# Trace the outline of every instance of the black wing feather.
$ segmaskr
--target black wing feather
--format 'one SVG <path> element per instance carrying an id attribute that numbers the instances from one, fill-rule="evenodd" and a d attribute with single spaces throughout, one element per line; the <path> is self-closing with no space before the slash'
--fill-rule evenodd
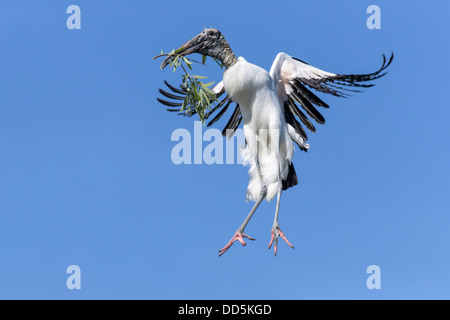
<path id="1" fill-rule="evenodd" d="M 178 93 L 184 95 L 188 94 L 187 93 L 187 90 L 181 86 L 180 85 L 180 89 L 178 89 L 175 87 L 171 85 L 166 81 L 164 81 L 168 88 L 169 87 L 173 92 Z"/>
<path id="2" fill-rule="evenodd" d="M 161 89 L 159 89 L 159 92 L 166 97 L 170 99 L 179 100 L 184 100 L 185 97 L 183 96 L 178 96 L 167 92 Z"/>
<path id="3" fill-rule="evenodd" d="M 308 89 L 308 87 L 317 91 L 333 95 L 339 97 L 346 97 L 350 95 L 342 91 L 353 92 L 362 92 L 351 88 L 368 88 L 375 85 L 370 83 L 365 83 L 382 77 L 387 74 L 386 68 L 392 63 L 394 57 L 393 52 L 388 60 L 383 54 L 383 62 L 380 68 L 374 72 L 366 74 L 337 74 L 331 77 L 326 77 L 319 79 L 305 78 L 299 77 L 290 81 L 291 91 L 285 103 L 284 107 L 286 122 L 290 124 L 301 137 L 306 141 L 307 137 L 305 132 L 300 124 L 295 117 L 298 117 L 303 125 L 314 133 L 316 130 L 312 123 L 302 111 L 297 107 L 296 102 L 304 109 L 309 117 L 321 124 L 325 124 L 325 119 L 317 110 L 313 105 L 329 108 L 327 104 Z M 293 59 L 308 65 L 308 63 L 293 57 Z"/>
<path id="4" fill-rule="evenodd" d="M 308 138 L 306 133 L 300 124 L 295 118 L 294 115 L 290 109 L 288 102 L 286 101 L 284 106 L 284 110 L 286 123 L 290 124 L 295 130 L 299 133 L 303 140 L 307 141 Z"/>
<path id="5" fill-rule="evenodd" d="M 212 114 L 219 109 L 229 100 L 228 96 L 224 98 L 221 102 L 205 115 L 205 119 L 208 119 L 211 114 Z"/>
<path id="6" fill-rule="evenodd" d="M 222 132 L 222 135 L 225 136 L 231 137 L 234 133 L 238 127 L 242 120 L 239 104 L 237 104 L 235 109 L 231 117 Z M 231 130 L 231 135 L 229 131 L 229 130 Z"/>
<path id="7" fill-rule="evenodd" d="M 287 101 L 289 105 L 289 109 L 293 112 L 292 113 L 299 117 L 301 121 L 307 128 L 309 130 L 312 132 L 316 132 L 316 130 L 314 126 L 304 113 L 297 107 L 295 103 L 292 99 L 288 99 Z"/>
<path id="8" fill-rule="evenodd" d="M 230 104 L 231 104 L 231 100 L 228 99 L 228 102 L 226 104 L 220 111 L 207 125 L 208 127 L 210 126 L 219 120 L 227 110 Z"/>
<path id="9" fill-rule="evenodd" d="M 182 105 L 182 103 L 178 103 L 164 100 L 159 98 L 156 99 L 162 104 L 166 106 L 177 107 L 177 106 L 181 107 Z"/>
<path id="10" fill-rule="evenodd" d="M 318 123 L 322 124 L 326 123 L 324 118 L 317 110 L 307 98 L 297 92 L 293 91 L 291 95 L 294 100 L 300 104 L 310 117 L 314 119 Z"/>
<path id="11" fill-rule="evenodd" d="M 301 83 L 298 79 L 293 82 L 293 85 L 299 94 L 300 94 L 305 97 L 312 103 L 318 106 L 324 107 L 325 108 L 329 108 L 328 104 L 327 104 L 319 98 L 313 93 L 309 90 L 303 85 Z"/>

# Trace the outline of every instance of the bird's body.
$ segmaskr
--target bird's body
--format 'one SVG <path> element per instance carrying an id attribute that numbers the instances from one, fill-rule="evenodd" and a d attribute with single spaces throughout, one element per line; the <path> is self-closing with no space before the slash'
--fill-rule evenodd
<path id="1" fill-rule="evenodd" d="M 289 135 L 287 125 L 284 119 L 284 114 L 275 90 L 273 79 L 267 71 L 251 63 L 240 57 L 236 63 L 225 71 L 223 77 L 223 82 L 225 90 L 232 100 L 239 103 L 243 122 L 243 129 L 247 144 L 241 153 L 244 164 L 250 164 L 250 180 L 247 191 L 247 200 L 257 201 L 263 184 L 267 187 L 266 200 L 272 200 L 282 187 L 282 181 L 286 179 L 295 149 Z M 256 166 L 257 161 L 260 165 L 263 182 L 260 181 Z"/>
<path id="2" fill-rule="evenodd" d="M 274 250 L 276 255 L 278 238 L 281 237 L 293 248 L 279 227 L 278 216 L 282 191 L 298 184 L 298 180 L 292 161 L 294 153 L 294 143 L 303 151 L 308 151 L 307 136 L 303 126 L 312 132 L 317 131 L 309 118 L 320 124 L 324 124 L 325 120 L 315 107 L 329 108 L 330 107 L 309 89 L 340 97 L 348 96 L 343 91 L 360 92 L 354 88 L 366 88 L 374 85 L 362 83 L 378 79 L 384 75 L 383 71 L 389 66 L 393 59 L 393 54 L 389 60 L 383 55 L 383 65 L 375 72 L 367 74 L 337 74 L 318 69 L 301 60 L 282 52 L 277 55 L 269 72 L 260 67 L 248 62 L 243 58 L 236 57 L 221 32 L 215 29 L 207 29 L 175 51 L 183 55 L 198 53 L 212 57 L 222 62 L 226 69 L 223 75 L 223 80 L 212 89 L 217 98 L 226 92 L 226 97 L 205 116 L 205 120 L 218 110 L 220 110 L 208 124 L 208 126 L 214 123 L 223 116 L 232 102 L 236 103 L 236 107 L 223 132 L 224 136 L 231 137 L 242 121 L 246 144 L 241 153 L 244 163 L 250 165 L 249 175 L 250 179 L 247 190 L 247 199 L 256 202 L 245 220 L 225 247 L 220 250 L 220 255 L 226 252 L 236 240 L 245 245 L 244 238 L 253 239 L 245 234 L 244 230 L 263 199 L 270 201 L 277 195 L 277 203 L 269 249 L 274 242 Z M 161 103 L 170 107 L 181 107 L 182 103 L 168 101 L 157 98 Z M 187 96 L 189 91 L 185 88 L 178 89 L 166 83 L 173 92 Z M 186 98 L 172 94 L 160 89 L 161 94 L 171 99 L 182 100 Z M 162 62 L 161 69 L 171 63 L 170 55 Z M 180 109 L 167 109 L 172 112 Z M 194 111 L 187 114 L 193 116 Z"/>

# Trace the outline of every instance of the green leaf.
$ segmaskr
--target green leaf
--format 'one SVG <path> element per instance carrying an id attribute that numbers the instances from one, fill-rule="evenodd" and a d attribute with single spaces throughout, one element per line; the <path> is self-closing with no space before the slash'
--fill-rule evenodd
<path id="1" fill-rule="evenodd" d="M 211 88 L 210 90 L 209 86 L 211 83 L 206 84 L 202 83 L 201 82 L 201 86 L 204 91 L 209 93 L 211 92 Z"/>

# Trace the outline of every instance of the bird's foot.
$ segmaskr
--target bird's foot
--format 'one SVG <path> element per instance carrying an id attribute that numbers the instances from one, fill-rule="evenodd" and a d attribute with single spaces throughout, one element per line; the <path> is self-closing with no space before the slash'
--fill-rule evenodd
<path id="1" fill-rule="evenodd" d="M 292 248 L 294 248 L 294 246 L 289 242 L 284 234 L 281 230 L 278 224 L 279 223 L 274 223 L 271 233 L 271 238 L 268 249 L 269 248 L 270 250 L 272 245 L 274 242 L 274 253 L 276 257 L 277 251 L 278 238 L 279 236 Z"/>
<path id="2" fill-rule="evenodd" d="M 223 255 L 232 245 L 235 241 L 239 241 L 244 247 L 246 244 L 243 238 L 245 237 L 246 238 L 250 240 L 255 240 L 255 239 L 243 233 L 243 230 L 237 230 L 236 232 L 229 242 L 227 243 L 225 247 L 219 250 L 220 253 L 219 256 Z"/>

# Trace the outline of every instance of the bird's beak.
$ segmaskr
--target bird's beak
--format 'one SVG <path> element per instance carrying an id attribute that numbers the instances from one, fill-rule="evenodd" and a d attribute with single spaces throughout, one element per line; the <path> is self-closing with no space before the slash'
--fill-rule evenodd
<path id="1" fill-rule="evenodd" d="M 185 56 L 194 53 L 198 52 L 206 47 L 206 43 L 204 35 L 201 33 L 184 44 L 179 48 L 174 53 L 181 56 Z M 172 61 L 173 57 L 172 55 L 168 55 L 164 60 L 161 65 L 161 70 L 165 68 Z"/>

